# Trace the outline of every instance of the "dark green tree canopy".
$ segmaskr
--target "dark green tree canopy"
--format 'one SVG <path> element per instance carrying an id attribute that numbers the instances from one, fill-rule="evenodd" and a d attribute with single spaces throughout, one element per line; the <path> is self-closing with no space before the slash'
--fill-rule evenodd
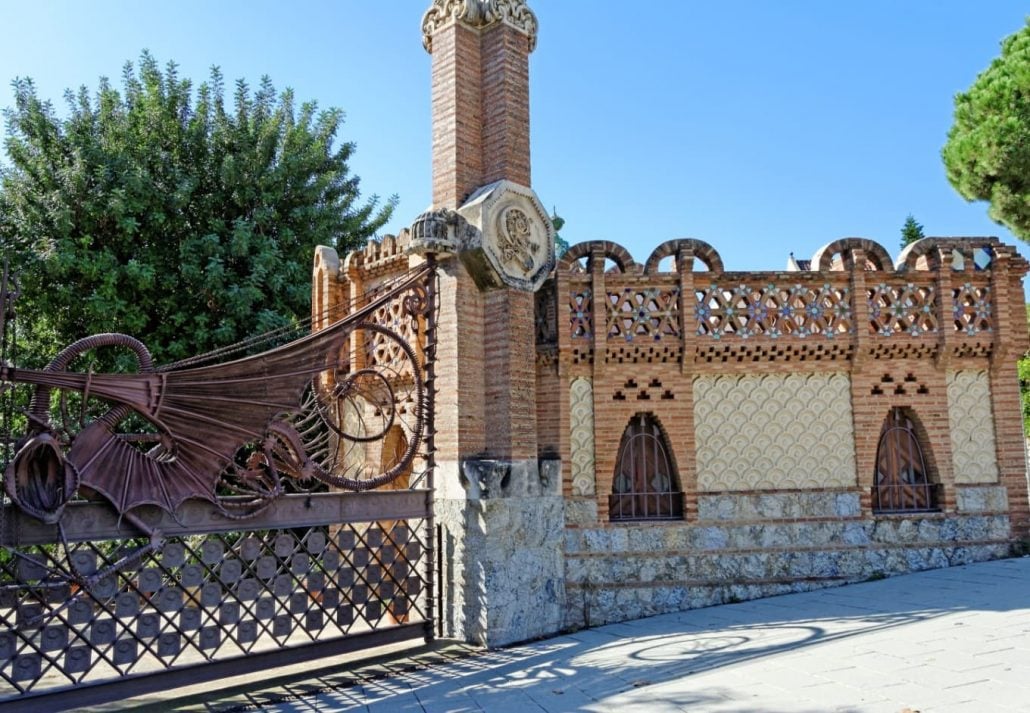
<path id="1" fill-rule="evenodd" d="M 1002 54 L 976 80 L 968 92 L 956 95 L 954 122 L 942 152 L 949 180 L 959 193 L 969 200 L 985 200 L 990 202 L 988 213 L 992 219 L 1006 226 L 1021 239 L 1030 241 L 1030 18 L 1025 27 L 1002 42 Z"/>
<path id="2" fill-rule="evenodd" d="M 209 80 L 195 90 L 170 62 L 163 70 L 146 51 L 136 66 L 125 64 L 120 92 L 102 78 L 96 91 L 66 92 L 67 117 L 59 117 L 50 102 L 39 99 L 31 79 L 14 79 L 15 105 L 5 111 L 7 165 L 0 165 L 0 248 L 21 274 L 20 331 L 29 330 L 29 362 L 51 358 L 55 349 L 90 333 L 117 331 L 132 334 L 147 343 L 159 364 L 211 349 L 284 325 L 309 314 L 313 246 L 326 243 L 342 251 L 361 244 L 388 221 L 397 200 L 360 199 L 358 179 L 347 168 L 354 144 L 335 141 L 344 116 L 339 109 L 320 111 L 313 102 L 296 107 L 291 90 L 278 92 L 266 76 L 253 93 L 243 79 L 236 82 L 231 107 L 225 104 L 222 74 L 213 67 Z"/>
<path id="3" fill-rule="evenodd" d="M 900 245 L 902 249 L 914 242 L 925 237 L 922 224 L 918 223 L 913 215 L 909 214 L 906 218 L 901 230 L 901 238 Z"/>

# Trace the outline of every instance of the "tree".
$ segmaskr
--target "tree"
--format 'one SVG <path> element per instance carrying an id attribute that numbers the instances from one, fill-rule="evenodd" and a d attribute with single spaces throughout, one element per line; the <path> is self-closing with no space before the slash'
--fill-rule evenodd
<path id="1" fill-rule="evenodd" d="M 1030 435 L 1030 351 L 1019 360 L 1017 365 L 1020 384 L 1021 397 L 1024 431 L 1024 436 Z M 1030 330 L 1030 304 L 1026 305 L 1028 328 Z"/>
<path id="2" fill-rule="evenodd" d="M 278 92 L 266 76 L 254 93 L 243 80 L 237 80 L 231 108 L 223 98 L 223 77 L 216 67 L 194 93 L 190 80 L 180 78 L 173 62 L 162 71 L 153 57 L 144 51 L 137 65 L 125 64 L 120 94 L 104 77 L 92 97 L 85 87 L 65 93 L 68 117 L 59 119 L 50 102 L 39 99 L 31 79 L 14 79 L 15 105 L 5 110 L 7 166 L 0 165 L 0 247 L 21 274 L 20 331 L 29 330 L 25 364 L 49 359 L 57 348 L 89 333 L 117 331 L 135 335 L 150 347 L 158 363 L 182 358 L 295 322 L 310 310 L 310 269 L 314 245 L 327 243 L 342 251 L 362 243 L 391 217 L 396 196 L 381 204 L 375 195 L 361 202 L 358 178 L 348 174 L 354 144 L 335 141 L 344 116 L 340 109 L 319 110 L 314 102 L 295 107 L 292 90 Z"/>
<path id="3" fill-rule="evenodd" d="M 901 230 L 901 240 L 900 247 L 903 249 L 912 243 L 925 237 L 922 225 L 916 221 L 913 215 L 909 214 L 906 218 Z"/>
<path id="4" fill-rule="evenodd" d="M 993 220 L 1006 226 L 1022 239 L 1030 242 L 1030 18 L 1025 27 L 1002 42 L 1002 53 L 976 80 L 968 92 L 956 95 L 954 122 L 942 152 L 949 180 L 959 193 L 968 200 L 985 200 L 990 202 L 988 213 Z"/>
<path id="5" fill-rule="evenodd" d="M 560 236 L 559 232 L 565 224 L 565 220 L 558 215 L 555 208 L 552 208 L 552 215 L 550 218 L 555 231 L 555 248 L 556 258 L 560 259 L 569 248 L 569 243 Z"/>

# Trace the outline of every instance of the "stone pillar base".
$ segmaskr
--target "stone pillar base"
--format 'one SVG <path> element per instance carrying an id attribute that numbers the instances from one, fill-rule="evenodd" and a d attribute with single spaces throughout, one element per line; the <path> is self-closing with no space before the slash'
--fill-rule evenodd
<path id="1" fill-rule="evenodd" d="M 442 550 L 443 570 L 439 576 L 439 589 L 443 602 L 443 635 L 492 648 L 553 634 L 561 629 L 564 616 L 565 591 L 563 551 L 564 523 L 563 500 L 560 494 L 560 461 L 535 461 L 466 460 L 459 463 L 441 464 L 439 481 L 447 484 L 436 493 L 435 517 L 443 532 Z"/>

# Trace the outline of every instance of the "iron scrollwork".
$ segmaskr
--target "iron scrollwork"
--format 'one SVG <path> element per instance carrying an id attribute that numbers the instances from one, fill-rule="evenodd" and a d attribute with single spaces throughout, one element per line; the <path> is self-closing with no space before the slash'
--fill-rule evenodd
<path id="1" fill-rule="evenodd" d="M 67 589 L 69 582 L 85 592 L 94 589 L 106 576 L 162 547 L 161 532 L 147 525 L 136 513 L 142 506 L 155 506 L 173 516 L 186 500 L 208 500 L 221 515 L 240 520 L 255 516 L 286 494 L 332 489 L 359 491 L 385 486 L 409 474 L 426 443 L 426 416 L 431 407 L 425 375 L 432 374 L 435 296 L 435 266 L 430 260 L 327 327 L 257 354 L 220 362 L 229 349 L 156 368 L 144 343 L 124 334 L 99 334 L 67 346 L 44 370 L 22 369 L 4 361 L 0 365 L 0 385 L 27 385 L 33 389 L 23 434 L 6 441 L 5 494 L 21 511 L 46 524 L 59 525 L 67 504 L 76 499 L 102 500 L 150 540 L 106 568 L 88 574 L 51 572 L 48 586 Z M 111 347 L 128 349 L 135 355 L 137 372 L 116 374 L 68 371 L 76 358 L 92 350 Z M 15 293 L 5 273 L 0 303 L 7 325 Z"/>

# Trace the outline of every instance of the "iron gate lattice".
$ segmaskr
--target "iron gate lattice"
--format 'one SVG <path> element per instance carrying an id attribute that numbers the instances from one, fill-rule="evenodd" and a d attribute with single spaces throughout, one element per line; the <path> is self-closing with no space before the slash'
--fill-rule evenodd
<path id="1" fill-rule="evenodd" d="M 168 509 L 158 497 L 123 510 L 110 499 L 61 498 L 57 475 L 88 471 L 74 447 L 77 434 L 88 433 L 88 419 L 76 432 L 56 416 L 27 434 L 12 434 L 20 383 L 39 385 L 52 377 L 19 371 L 7 361 L 13 341 L 13 290 L 2 284 L 5 345 L 0 428 L 6 494 L 0 513 L 0 704 L 26 709 L 78 706 L 393 642 L 433 637 L 433 390 L 436 337 L 436 274 L 431 255 L 424 267 L 349 306 L 351 314 L 329 328 L 338 332 L 307 374 L 297 407 L 271 416 L 261 439 L 243 446 L 206 492 Z M 168 434 L 115 432 L 114 443 L 153 442 Z M 99 418 L 124 417 L 124 404 L 108 397 Z"/>

